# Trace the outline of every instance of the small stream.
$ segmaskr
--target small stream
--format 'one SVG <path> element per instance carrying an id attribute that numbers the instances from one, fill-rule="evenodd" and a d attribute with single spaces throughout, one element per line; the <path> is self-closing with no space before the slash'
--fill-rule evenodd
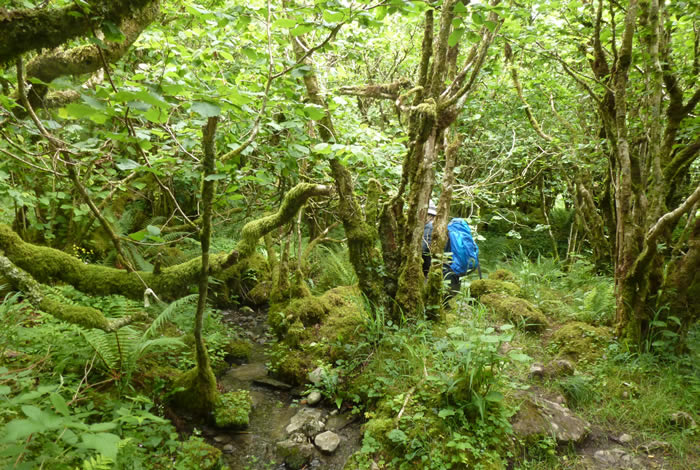
<path id="1" fill-rule="evenodd" d="M 248 429 L 241 431 L 230 431 L 206 428 L 204 433 L 210 443 L 223 450 L 225 462 L 234 470 L 278 470 L 300 468 L 296 466 L 287 466 L 277 451 L 277 443 L 290 438 L 286 430 L 291 420 L 305 405 L 299 404 L 301 391 L 270 377 L 265 364 L 268 338 L 265 312 L 242 313 L 230 312 L 223 317 L 243 328 L 253 342 L 253 350 L 248 363 L 233 366 L 217 379 L 220 385 L 226 392 L 242 389 L 249 389 L 253 404 Z M 302 469 L 313 469 L 342 470 L 349 457 L 361 447 L 362 434 L 359 423 L 349 413 L 341 414 L 333 407 L 325 407 L 322 402 L 314 408 L 321 412 L 321 421 L 325 423 L 324 431 L 332 431 L 340 437 L 340 443 L 337 449 L 330 454 L 322 452 L 313 446 L 310 460 Z M 306 438 L 302 445 L 307 443 L 313 445 L 312 439 Z"/>

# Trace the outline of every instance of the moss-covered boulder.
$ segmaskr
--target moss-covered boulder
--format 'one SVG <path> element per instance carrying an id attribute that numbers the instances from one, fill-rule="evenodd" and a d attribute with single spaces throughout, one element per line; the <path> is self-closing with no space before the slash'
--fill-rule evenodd
<path id="1" fill-rule="evenodd" d="M 252 401 L 248 390 L 240 390 L 219 395 L 214 412 L 215 425 L 220 428 L 228 428 L 241 429 L 247 427 L 249 423 L 249 415 L 251 411 Z"/>
<path id="2" fill-rule="evenodd" d="M 272 286 L 272 281 L 266 280 L 256 284 L 247 294 L 247 299 L 251 305 L 258 306 L 268 303 L 270 299 L 271 292 Z"/>
<path id="3" fill-rule="evenodd" d="M 547 327 L 549 323 L 546 317 L 541 310 L 526 300 L 501 293 L 491 293 L 481 296 L 480 301 L 486 306 L 492 308 L 495 313 L 505 320 L 519 326 L 528 331 L 540 331 Z"/>
<path id="4" fill-rule="evenodd" d="M 211 470 L 223 470 L 229 468 L 222 462 L 222 454 L 221 450 L 207 443 L 201 438 L 192 435 L 187 441 L 183 442 L 182 447 L 178 455 L 175 467 L 184 469 Z"/>
<path id="5" fill-rule="evenodd" d="M 510 282 L 515 283 L 517 279 L 515 275 L 509 271 L 504 269 L 499 269 L 489 273 L 488 278 L 490 280 L 506 281 Z"/>
<path id="6" fill-rule="evenodd" d="M 287 346 L 281 345 L 286 351 L 277 359 L 272 360 L 273 366 L 275 370 L 274 375 L 284 382 L 293 385 L 302 385 L 308 381 L 308 373 L 316 367 L 314 364 L 314 355 L 310 353 L 295 349 L 290 350 Z"/>
<path id="7" fill-rule="evenodd" d="M 228 363 L 241 363 L 249 360 L 252 350 L 252 346 L 250 342 L 240 339 L 233 339 L 224 344 L 223 351 L 225 354 L 225 361 Z"/>
<path id="8" fill-rule="evenodd" d="M 327 312 L 319 298 L 314 296 L 308 296 L 299 299 L 295 299 L 286 304 L 278 304 L 271 307 L 268 313 L 268 322 L 277 336 L 281 339 L 286 335 L 290 327 L 299 321 L 304 327 L 312 326 L 320 322 L 326 316 Z"/>
<path id="9" fill-rule="evenodd" d="M 531 445 L 543 438 L 554 437 L 559 444 L 577 443 L 585 438 L 589 430 L 589 424 L 561 405 L 546 399 L 533 393 L 521 395 L 521 403 L 518 411 L 512 419 L 513 432 L 527 446 Z"/>
<path id="10" fill-rule="evenodd" d="M 520 288 L 512 282 L 492 279 L 482 279 L 471 282 L 470 287 L 470 293 L 472 297 L 479 299 L 483 296 L 494 293 L 503 294 L 516 297 L 520 295 Z"/>
<path id="11" fill-rule="evenodd" d="M 570 322 L 563 326 L 554 333 L 550 346 L 558 356 L 568 358 L 575 361 L 583 361 L 592 362 L 599 358 L 604 352 L 612 340 L 612 332 L 610 328 L 602 327 L 595 327 L 586 323 L 580 322 Z"/>
<path id="12" fill-rule="evenodd" d="M 311 296 L 294 300 L 286 306 L 276 306 L 268 313 L 268 322 L 282 341 L 279 353 L 272 361 L 279 379 L 296 385 L 306 383 L 308 372 L 316 367 L 315 363 L 320 360 L 333 363 L 347 354 L 347 350 L 339 345 L 356 336 L 364 326 L 364 315 L 359 291 L 356 285 L 332 289 L 318 297 Z"/>

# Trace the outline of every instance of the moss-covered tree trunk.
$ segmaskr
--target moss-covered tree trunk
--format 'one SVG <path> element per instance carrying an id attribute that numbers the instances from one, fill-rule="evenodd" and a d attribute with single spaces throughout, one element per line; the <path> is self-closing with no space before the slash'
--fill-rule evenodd
<path id="1" fill-rule="evenodd" d="M 462 141 L 458 136 L 448 147 L 446 151 L 445 165 L 440 197 L 437 207 L 437 215 L 433 223 L 433 232 L 430 249 L 433 254 L 426 287 L 426 294 L 427 316 L 432 319 L 443 319 L 444 308 L 443 301 L 444 296 L 443 269 L 443 251 L 448 239 L 447 228 L 449 216 L 449 206 L 452 196 L 454 180 L 454 169 L 457 156 Z"/>
<path id="2" fill-rule="evenodd" d="M 180 406 L 200 414 L 205 414 L 214 410 L 217 398 L 216 379 L 214 375 L 202 333 L 204 312 L 206 308 L 208 290 L 209 268 L 209 254 L 211 235 L 212 205 L 216 181 L 207 177 L 215 173 L 215 151 L 214 146 L 215 134 L 218 118 L 212 116 L 203 128 L 203 137 L 204 157 L 202 161 L 202 225 L 200 233 L 200 240 L 202 253 L 198 287 L 199 291 L 198 301 L 194 321 L 194 339 L 196 363 L 195 368 L 185 373 L 175 381 L 175 388 L 181 387 L 185 389 L 174 395 L 173 399 Z"/>
<path id="3" fill-rule="evenodd" d="M 694 275 L 689 275 L 689 265 L 697 266 L 697 248 L 691 236 L 685 246 L 685 253 L 675 260 L 669 260 L 664 245 L 671 246 L 673 227 L 700 201 L 700 184 L 673 210 L 668 210 L 667 203 L 689 168 L 699 151 L 678 132 L 681 121 L 686 118 L 700 100 L 700 91 L 696 91 L 687 103 L 683 104 L 683 93 L 678 88 L 678 81 L 669 65 L 668 35 L 661 20 L 665 6 L 662 2 L 653 1 L 640 5 L 638 1 L 631 1 L 625 13 L 624 31 L 612 80 L 614 87 L 614 121 L 616 133 L 615 162 L 615 202 L 617 222 L 615 254 L 615 285 L 618 333 L 632 344 L 643 345 L 652 336 L 653 320 L 674 316 L 681 320 L 681 327 L 689 325 L 698 309 L 686 309 L 683 302 L 697 287 Z M 643 134 L 650 136 L 648 146 L 640 148 L 631 144 L 630 134 L 635 129 L 627 123 L 630 119 L 628 108 L 635 106 L 635 113 L 641 113 L 630 95 L 629 76 L 635 56 L 649 79 L 645 82 L 645 96 L 641 112 L 648 117 Z M 674 289 L 674 297 L 682 300 L 676 305 L 663 288 Z M 664 267 L 669 261 L 677 271 L 670 271 Z M 668 103 L 665 114 L 661 110 L 666 98 Z"/>
<path id="4" fill-rule="evenodd" d="M 375 232 L 366 222 L 361 208 L 355 197 L 351 172 L 336 158 L 331 158 L 329 162 L 338 198 L 338 214 L 343 223 L 347 238 L 350 255 L 350 259 L 358 277 L 360 289 L 370 302 L 376 306 L 383 308 L 388 306 L 389 302 L 385 292 L 381 257 L 375 246 L 376 244 Z M 316 105 L 321 106 L 325 113 L 324 117 L 319 121 L 318 131 L 322 141 L 331 143 L 337 140 L 330 112 L 320 90 L 317 76 L 310 59 L 306 57 L 304 40 L 302 36 L 292 36 L 291 41 L 296 58 L 301 61 L 310 68 L 304 75 L 304 82 L 309 100 Z"/>

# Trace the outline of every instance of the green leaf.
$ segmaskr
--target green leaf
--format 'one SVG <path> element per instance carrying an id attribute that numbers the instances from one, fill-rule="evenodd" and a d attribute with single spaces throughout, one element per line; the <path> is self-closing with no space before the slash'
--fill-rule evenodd
<path id="1" fill-rule="evenodd" d="M 311 119 L 316 121 L 321 119 L 326 115 L 324 108 L 318 105 L 313 104 L 309 104 L 304 107 L 304 111 L 307 116 Z"/>
<path id="2" fill-rule="evenodd" d="M 395 429 L 391 431 L 390 431 L 387 436 L 392 442 L 401 443 L 406 442 L 407 438 L 407 436 L 404 432 L 399 429 Z"/>
<path id="3" fill-rule="evenodd" d="M 1 386 L 0 387 L 0 395 L 7 395 L 11 392 L 11 388 L 8 386 L 3 385 Z"/>
<path id="4" fill-rule="evenodd" d="M 93 432 L 102 432 L 114 429 L 117 427 L 117 424 L 113 422 L 104 422 L 100 423 L 97 423 L 90 425 L 89 429 Z"/>
<path id="5" fill-rule="evenodd" d="M 512 360 L 519 362 L 527 362 L 531 360 L 532 358 L 526 354 L 517 352 L 511 352 L 510 351 L 509 356 Z"/>
<path id="6" fill-rule="evenodd" d="M 70 415 L 70 412 L 65 401 L 62 396 L 56 393 L 50 393 L 49 397 L 56 411 L 64 416 Z"/>
<path id="7" fill-rule="evenodd" d="M 461 2 L 457 2 L 454 7 L 454 12 L 457 13 L 466 13 L 467 11 L 467 9 L 464 4 L 460 1 Z"/>
<path id="8" fill-rule="evenodd" d="M 297 25 L 297 21 L 293 19 L 283 18 L 277 20 L 272 23 L 272 28 L 275 29 L 279 28 L 283 28 L 287 29 L 292 28 Z"/>
<path id="9" fill-rule="evenodd" d="M 481 13 L 474 11 L 471 16 L 474 24 L 479 26 L 484 24 L 484 19 Z"/>
<path id="10" fill-rule="evenodd" d="M 313 148 L 313 151 L 320 154 L 327 154 L 331 153 L 331 151 L 330 144 L 326 143 L 318 143 L 320 144 L 316 144 Z"/>
<path id="11" fill-rule="evenodd" d="M 330 10 L 324 10 L 323 15 L 324 20 L 328 22 L 329 23 L 336 23 L 342 21 L 345 15 L 341 12 L 337 12 Z"/>
<path id="12" fill-rule="evenodd" d="M 16 419 L 9 422 L 4 428 L 2 433 L 0 433 L 0 442 L 12 442 L 20 440 L 23 440 L 30 435 L 44 430 L 44 427 L 39 423 L 25 419 Z"/>
<path id="13" fill-rule="evenodd" d="M 497 343 L 501 341 L 500 337 L 495 335 L 481 335 L 480 340 L 486 343 Z"/>
<path id="14" fill-rule="evenodd" d="M 490 21 L 488 21 L 488 20 L 484 22 L 484 26 L 492 33 L 495 31 L 497 24 L 496 22 Z"/>
<path id="15" fill-rule="evenodd" d="M 155 236 L 159 236 L 161 233 L 161 232 L 160 228 L 152 225 L 148 225 L 146 228 L 147 232 L 148 230 L 149 235 Z"/>
<path id="16" fill-rule="evenodd" d="M 505 396 L 501 393 L 496 391 L 489 391 L 484 398 L 488 401 L 496 403 L 503 401 L 504 397 Z"/>
<path id="17" fill-rule="evenodd" d="M 119 162 L 114 165 L 120 170 L 125 171 L 135 169 L 140 167 L 141 165 L 138 163 L 130 159 L 126 159 Z"/>
<path id="18" fill-rule="evenodd" d="M 104 123 L 108 118 L 108 116 L 88 105 L 83 103 L 69 103 L 66 107 L 59 110 L 59 116 L 66 118 L 87 118 L 98 124 Z"/>
<path id="19" fill-rule="evenodd" d="M 152 107 L 143 115 L 147 120 L 156 124 L 162 124 L 166 122 L 168 118 L 168 113 L 164 110 L 160 108 L 156 107 Z"/>
<path id="20" fill-rule="evenodd" d="M 197 101 L 192 104 L 191 109 L 202 117 L 205 118 L 219 116 L 221 112 L 221 108 L 217 105 L 209 102 Z"/>
<path id="21" fill-rule="evenodd" d="M 82 442 L 79 447 L 96 450 L 101 454 L 115 461 L 118 451 L 118 445 L 121 440 L 119 436 L 109 433 L 105 433 L 91 434 L 87 433 L 82 435 Z"/>
<path id="22" fill-rule="evenodd" d="M 307 24 L 303 24 L 297 26 L 289 32 L 293 36 L 299 36 L 305 34 L 309 32 L 313 29 L 313 25 Z"/>
<path id="23" fill-rule="evenodd" d="M 109 21 L 104 21 L 102 24 L 102 31 L 104 34 L 106 40 L 117 42 L 121 42 L 126 38 L 122 32 L 113 22 Z"/>
<path id="24" fill-rule="evenodd" d="M 444 408 L 439 411 L 438 416 L 441 418 L 445 418 L 450 416 L 454 416 L 456 413 L 454 409 L 455 408 Z"/>
<path id="25" fill-rule="evenodd" d="M 145 231 L 139 231 L 131 234 L 129 234 L 129 238 L 130 238 L 137 241 L 142 241 L 146 236 L 147 235 Z"/>
<path id="26" fill-rule="evenodd" d="M 464 32 L 464 28 L 456 28 L 450 35 L 448 39 L 448 44 L 450 47 L 454 47 L 459 41 L 461 38 Z"/>

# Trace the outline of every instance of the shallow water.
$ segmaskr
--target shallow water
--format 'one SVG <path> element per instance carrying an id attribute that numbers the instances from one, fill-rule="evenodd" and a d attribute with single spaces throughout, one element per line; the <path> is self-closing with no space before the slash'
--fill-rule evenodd
<path id="1" fill-rule="evenodd" d="M 296 402 L 299 397 L 294 398 L 294 391 L 273 388 L 254 381 L 267 378 L 266 357 L 266 345 L 255 343 L 249 363 L 233 366 L 217 380 L 225 392 L 246 389 L 250 391 L 253 404 L 249 420 L 249 427 L 243 431 L 229 431 L 217 430 L 207 439 L 214 445 L 222 449 L 226 463 L 234 470 L 279 470 L 287 468 L 276 454 L 276 443 L 287 439 L 286 427 L 299 409 Z M 326 455 L 317 450 L 311 463 L 305 468 L 314 469 L 342 470 L 349 457 L 360 448 L 362 435 L 359 423 L 348 415 L 340 415 L 332 408 L 325 408 L 319 405 L 327 417 L 326 430 L 331 430 L 340 436 L 341 442 L 337 450 L 331 455 Z M 242 323 L 237 322 L 235 312 L 225 316 L 231 321 L 240 325 L 244 324 L 255 336 L 262 337 L 265 333 L 265 312 L 260 312 L 253 316 L 247 316 Z"/>

